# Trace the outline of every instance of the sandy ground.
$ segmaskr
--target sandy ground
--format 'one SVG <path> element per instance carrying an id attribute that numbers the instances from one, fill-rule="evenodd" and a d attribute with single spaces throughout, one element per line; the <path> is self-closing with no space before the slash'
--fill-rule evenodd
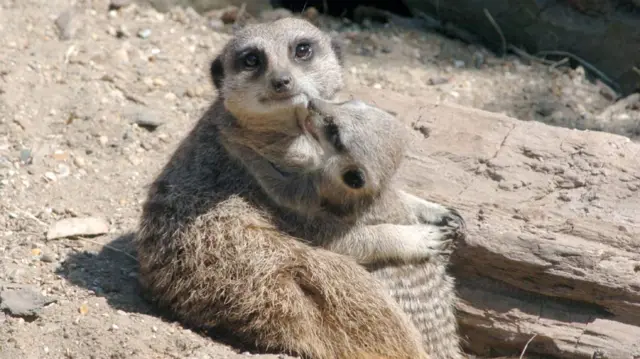
<path id="1" fill-rule="evenodd" d="M 140 297 L 136 283 L 137 269 L 130 245 L 130 233 L 135 230 L 146 187 L 185 134 L 216 95 L 207 73 L 209 62 L 229 37 L 230 26 L 222 27 L 218 19 L 178 9 L 163 15 L 152 9 L 133 6 L 109 12 L 107 0 L 71 3 L 67 1 L 1 0 L 0 9 L 0 237 L 0 358 L 235 358 L 249 355 L 159 317 Z M 508 114 L 524 120 L 539 120 L 565 126 L 608 129 L 614 132 L 638 135 L 639 110 L 634 98 L 611 109 L 612 95 L 606 88 L 586 81 L 584 71 L 532 63 L 515 58 L 498 58 L 482 49 L 434 34 L 379 26 L 364 27 L 333 19 L 328 24 L 347 45 L 347 86 L 391 89 L 417 97 L 428 97 Z M 103 235 L 49 239 L 44 235 L 51 225 L 63 219 L 86 217 L 102 218 L 92 228 Z"/>

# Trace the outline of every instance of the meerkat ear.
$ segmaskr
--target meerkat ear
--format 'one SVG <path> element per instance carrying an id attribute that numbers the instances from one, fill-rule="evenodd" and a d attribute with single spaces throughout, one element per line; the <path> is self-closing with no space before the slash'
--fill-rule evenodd
<path id="1" fill-rule="evenodd" d="M 340 65 L 344 65 L 344 58 L 343 47 L 342 45 L 336 37 L 331 38 L 331 47 Z"/>
<path id="2" fill-rule="evenodd" d="M 219 91 L 222 86 L 222 84 L 224 76 L 224 71 L 223 69 L 221 56 L 217 56 L 212 62 L 210 66 L 210 72 L 211 78 L 215 87 L 216 87 Z"/>

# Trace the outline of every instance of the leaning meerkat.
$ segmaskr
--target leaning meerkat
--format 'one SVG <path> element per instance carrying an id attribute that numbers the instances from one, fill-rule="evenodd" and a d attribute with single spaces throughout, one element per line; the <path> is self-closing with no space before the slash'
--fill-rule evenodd
<path id="1" fill-rule="evenodd" d="M 319 195 L 329 199 L 331 211 L 341 218 L 359 217 L 348 235 L 330 237 L 330 242 L 322 244 L 327 248 L 352 257 L 365 266 L 389 289 L 392 295 L 422 333 L 427 351 L 434 359 L 464 359 L 461 349 L 455 313 L 456 298 L 453 278 L 447 272 L 447 259 L 436 253 L 446 241 L 433 237 L 423 243 L 431 246 L 431 252 L 424 252 L 412 242 L 410 233 L 402 233 L 402 227 L 429 224 L 425 229 L 438 228 L 450 238 L 452 234 L 460 236 L 465 234 L 465 221 L 456 210 L 419 198 L 399 189 L 392 179 L 403 158 L 406 140 L 404 126 L 388 113 L 359 101 L 350 101 L 343 104 L 332 104 L 319 99 L 311 99 L 307 109 L 298 110 L 298 119 L 306 135 L 302 138 L 311 144 L 298 148 L 312 148 L 309 157 L 322 156 L 321 160 L 313 161 L 321 164 L 318 179 Z M 403 224 L 388 233 L 372 230 L 361 230 L 380 222 L 391 229 L 393 224 Z M 399 245 L 407 246 L 402 250 L 395 249 Z"/>
<path id="2" fill-rule="evenodd" d="M 291 224 L 281 206 L 249 171 L 247 164 L 263 159 L 276 160 L 298 151 L 300 129 L 295 121 L 283 120 L 294 118 L 295 108 L 306 103 L 308 96 L 331 98 L 342 85 L 340 59 L 328 36 L 306 21 L 288 18 L 271 23 L 250 26 L 238 32 L 212 63 L 211 74 L 220 95 L 182 142 L 152 184 L 145 202 L 136 239 L 141 285 L 157 305 L 168 310 L 184 323 L 198 327 L 222 327 L 243 343 L 265 351 L 285 352 L 313 359 L 382 358 L 429 358 L 423 348 L 420 333 L 379 282 L 351 258 L 325 249 L 307 245 L 313 238 L 296 237 L 281 228 Z M 283 167 L 307 165 L 295 159 Z M 233 150 L 242 143 L 241 152 Z"/>
<path id="3" fill-rule="evenodd" d="M 280 226 L 290 233 L 306 239 L 313 244 L 351 257 L 363 265 L 389 261 L 414 262 L 431 258 L 447 247 L 464 222 L 455 210 L 419 198 L 399 189 L 394 182 L 394 176 L 404 156 L 408 130 L 389 113 L 356 100 L 335 104 L 313 97 L 306 106 L 296 106 L 296 120 L 302 133 L 284 150 L 281 158 L 270 158 L 247 147 L 247 136 L 240 136 L 237 129 L 230 130 L 232 142 L 227 145 L 230 151 L 238 156 L 263 189 L 276 204 L 287 212 Z M 251 138 L 250 143 L 260 143 L 260 138 Z"/>

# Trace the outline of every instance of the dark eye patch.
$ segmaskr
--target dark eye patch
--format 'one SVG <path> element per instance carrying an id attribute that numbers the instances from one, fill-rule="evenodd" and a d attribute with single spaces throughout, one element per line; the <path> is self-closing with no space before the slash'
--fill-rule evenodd
<path id="1" fill-rule="evenodd" d="M 327 141 L 333 145 L 338 152 L 345 152 L 346 148 L 340 137 L 340 131 L 338 126 L 334 122 L 333 117 L 328 117 L 324 119 L 326 124 L 324 130 Z"/>
<path id="2" fill-rule="evenodd" d="M 255 72 L 256 76 L 260 76 L 260 74 L 264 72 L 268 65 L 268 61 L 265 53 L 261 49 L 254 47 L 250 47 L 241 50 L 237 52 L 235 57 L 234 64 L 234 68 L 236 72 L 240 72 L 245 71 Z"/>

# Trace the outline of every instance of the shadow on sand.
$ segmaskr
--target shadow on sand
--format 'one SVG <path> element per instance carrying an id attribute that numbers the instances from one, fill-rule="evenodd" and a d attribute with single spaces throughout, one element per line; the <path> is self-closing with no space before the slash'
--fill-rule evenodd
<path id="1" fill-rule="evenodd" d="M 135 259 L 136 253 L 134 241 L 135 233 L 131 232 L 120 236 L 108 243 L 97 253 L 83 251 L 70 254 L 57 268 L 56 273 L 75 285 L 93 291 L 95 295 L 106 298 L 108 304 L 116 310 L 121 310 L 125 312 L 143 314 L 157 317 L 168 323 L 180 322 L 171 313 L 155 306 L 138 282 L 138 264 Z M 260 352 L 256 348 L 242 343 L 230 333 L 221 328 L 196 328 L 180 323 L 182 327 L 187 328 L 196 333 L 232 347 L 238 351 Z"/>

